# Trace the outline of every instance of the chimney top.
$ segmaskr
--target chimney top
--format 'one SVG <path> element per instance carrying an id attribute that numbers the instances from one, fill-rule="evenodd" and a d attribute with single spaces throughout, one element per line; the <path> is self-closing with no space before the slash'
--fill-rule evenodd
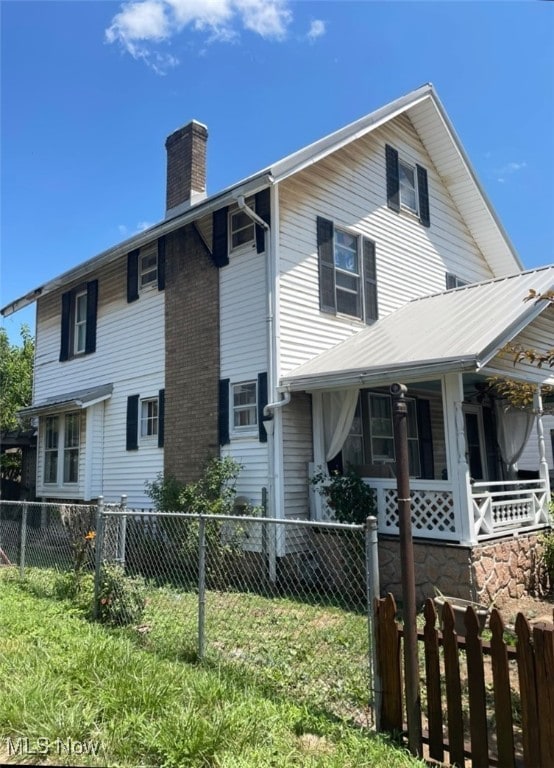
<path id="1" fill-rule="evenodd" d="M 192 205 L 200 201 L 206 197 L 206 149 L 208 133 L 206 126 L 194 119 L 186 125 L 178 129 L 168 136 L 165 143 L 167 154 L 166 217 L 185 211 Z"/>

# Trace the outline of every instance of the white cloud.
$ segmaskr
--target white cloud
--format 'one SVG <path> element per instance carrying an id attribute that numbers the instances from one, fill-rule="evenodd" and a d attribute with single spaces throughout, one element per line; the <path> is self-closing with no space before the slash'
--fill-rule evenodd
<path id="1" fill-rule="evenodd" d="M 318 19 L 311 21 L 309 32 L 308 30 L 307 37 L 311 43 L 318 38 L 323 36 L 326 32 L 326 25 L 325 21 Z"/>
<path id="2" fill-rule="evenodd" d="M 207 42 L 230 42 L 238 37 L 241 27 L 266 39 L 282 40 L 286 37 L 288 28 L 292 20 L 292 13 L 288 6 L 288 0 L 137 0 L 124 3 L 120 11 L 113 19 L 105 34 L 107 43 L 117 43 L 136 59 L 141 59 L 160 74 L 178 63 L 178 58 L 153 50 L 156 44 L 164 43 L 187 27 L 207 35 Z"/>
<path id="3" fill-rule="evenodd" d="M 140 232 L 144 231 L 154 225 L 150 222 L 146 221 L 140 221 L 142 222 L 138 222 L 136 227 L 136 231 Z"/>
<path id="4" fill-rule="evenodd" d="M 506 183 L 506 177 L 518 172 L 526 168 L 528 164 L 524 161 L 522 162 L 511 162 L 507 163 L 503 166 L 496 169 L 494 174 L 497 174 L 497 181 L 500 183 Z"/>

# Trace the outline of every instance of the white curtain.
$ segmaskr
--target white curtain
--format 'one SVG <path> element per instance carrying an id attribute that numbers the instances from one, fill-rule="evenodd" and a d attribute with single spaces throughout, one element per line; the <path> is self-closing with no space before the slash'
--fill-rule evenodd
<path id="1" fill-rule="evenodd" d="M 507 468 L 507 479 L 517 479 L 517 463 L 527 442 L 535 421 L 534 413 L 514 408 L 498 400 L 495 403 L 497 427 L 497 436 L 503 462 Z"/>
<path id="2" fill-rule="evenodd" d="M 325 458 L 327 462 L 332 460 L 340 451 L 351 428 L 358 400 L 358 389 L 328 391 L 322 394 L 322 404 L 325 447 Z"/>

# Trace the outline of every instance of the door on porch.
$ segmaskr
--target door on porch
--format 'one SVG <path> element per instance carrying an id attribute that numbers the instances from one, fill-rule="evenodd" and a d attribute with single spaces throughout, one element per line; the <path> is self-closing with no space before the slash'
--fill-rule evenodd
<path id="1" fill-rule="evenodd" d="M 495 481 L 502 480 L 501 465 L 497 440 L 494 413 L 491 408 L 476 404 L 466 404 L 463 407 L 465 422 L 466 455 L 472 481 Z"/>

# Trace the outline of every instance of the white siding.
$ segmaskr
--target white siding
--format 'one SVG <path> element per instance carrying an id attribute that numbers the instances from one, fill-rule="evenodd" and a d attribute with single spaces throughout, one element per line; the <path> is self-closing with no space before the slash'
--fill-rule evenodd
<path id="1" fill-rule="evenodd" d="M 518 469 L 537 471 L 539 470 L 539 447 L 537 430 L 534 428 L 531 434 L 524 450 L 518 462 Z M 544 440 L 546 457 L 550 473 L 554 471 L 553 441 L 554 435 L 554 416 L 547 415 L 542 418 L 544 436 Z"/>
<path id="2" fill-rule="evenodd" d="M 94 495 L 102 494 L 107 502 L 118 501 L 122 493 L 128 494 L 129 504 L 137 506 L 150 504 L 144 488 L 145 480 L 153 480 L 163 469 L 163 449 L 158 448 L 156 443 L 141 444 L 138 451 L 126 451 L 126 419 L 127 397 L 138 393 L 141 397 L 156 396 L 164 386 L 164 293 L 153 286 L 141 293 L 138 301 L 126 303 L 126 259 L 122 258 L 96 275 L 98 282 L 97 342 L 96 352 L 59 363 L 61 327 L 61 291 L 49 295 L 38 302 L 37 343 L 34 402 L 39 403 L 45 399 L 97 385 L 113 383 L 113 395 L 102 407 L 103 425 L 98 411 L 88 421 L 94 430 L 93 443 L 96 456 L 92 464 L 91 490 Z M 43 466 L 42 452 L 39 448 L 38 479 L 42 477 Z M 73 285 L 65 285 L 63 291 L 71 289 Z M 84 449 L 81 458 L 86 462 Z"/>
<path id="3" fill-rule="evenodd" d="M 258 380 L 258 373 L 267 372 L 267 306 L 266 299 L 265 254 L 258 254 L 254 245 L 231 253 L 229 265 L 220 270 L 220 342 L 221 378 L 230 380 L 231 384 Z M 243 467 L 237 483 L 237 494 L 246 496 L 252 504 L 259 505 L 262 500 L 262 488 L 268 486 L 267 443 L 259 442 L 257 425 L 248 435 L 234 433 L 232 425 L 232 389 L 230 395 L 230 444 L 222 449 L 222 455 L 232 455 Z"/>
<path id="4" fill-rule="evenodd" d="M 450 272 L 469 282 L 490 278 L 492 273 L 459 214 L 408 118 L 402 117 L 356 142 L 282 183 L 279 188 L 280 218 L 280 311 L 281 375 L 364 327 L 358 320 L 319 312 L 319 300 L 316 219 L 318 215 L 332 220 L 337 225 L 369 238 L 376 243 L 378 298 L 380 318 L 412 298 L 445 289 L 445 273 Z M 385 146 L 387 142 L 396 147 L 402 156 L 425 167 L 428 173 L 431 227 L 423 227 L 415 217 L 405 212 L 398 214 L 387 208 L 386 189 Z"/>
<path id="5" fill-rule="evenodd" d="M 515 353 L 507 349 L 500 352 L 487 367 L 487 373 L 517 379 L 524 378 L 530 382 L 554 384 L 553 370 L 546 366 L 541 367 L 525 361 L 515 362 Z M 513 341 L 513 346 L 542 351 L 546 351 L 552 348 L 552 341 L 554 337 L 554 308 L 550 308 L 531 323 Z"/>

